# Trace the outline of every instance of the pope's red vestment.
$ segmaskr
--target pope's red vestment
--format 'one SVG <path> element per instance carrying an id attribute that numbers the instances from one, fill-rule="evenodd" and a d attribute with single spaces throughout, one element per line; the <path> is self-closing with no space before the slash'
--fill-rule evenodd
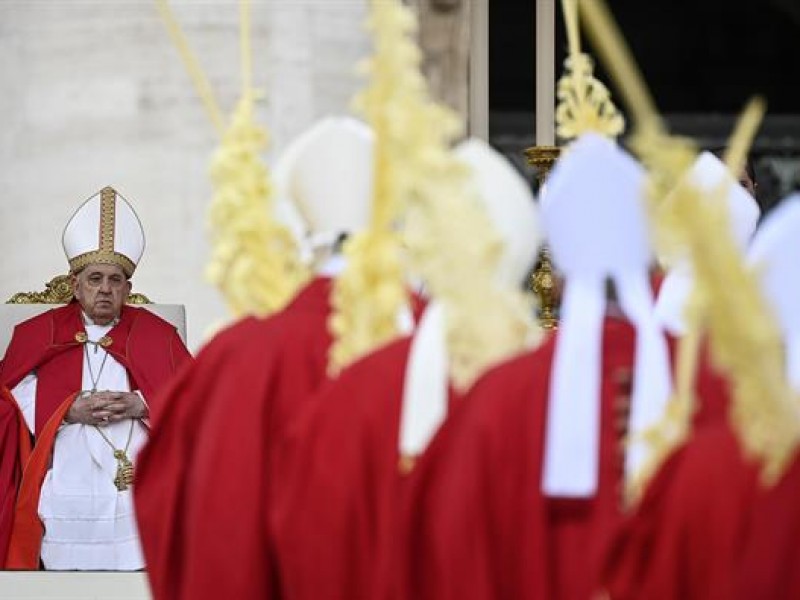
<path id="1" fill-rule="evenodd" d="M 0 370 L 0 383 L 10 390 L 32 371 L 37 377 L 34 444 L 30 450 L 30 438 L 21 414 L 11 415 L 7 408 L 0 409 L 5 415 L 1 420 L 14 419 L 18 433 L 3 436 L 2 457 L 17 455 L 16 466 L 23 471 L 15 493 L 16 499 L 10 543 L 5 561 L 6 568 L 33 569 L 39 568 L 39 554 L 43 532 L 38 513 L 39 492 L 50 463 L 55 438 L 64 416 L 82 385 L 84 347 L 78 334 L 86 335 L 80 305 L 75 301 L 66 305 L 46 312 L 18 325 L 15 329 Z M 157 392 L 182 363 L 190 357 L 174 326 L 145 309 L 123 306 L 118 323 L 107 334 L 112 343 L 104 349 L 126 369 L 132 390 L 140 390 L 154 413 L 159 410 Z M 15 406 L 11 398 L 7 397 L 1 406 Z M 8 498 L 9 490 L 0 490 L 0 498 Z M 4 485 L 8 485 L 9 479 L 5 477 Z M 16 428 L 10 424 L 8 432 Z"/>
<path id="2" fill-rule="evenodd" d="M 593 498 L 546 498 L 541 489 L 551 369 L 557 334 L 536 349 L 486 372 L 469 393 L 461 408 L 446 421 L 412 475 L 402 511 L 400 559 L 396 561 L 395 597 L 419 600 L 526 600 L 589 599 L 607 546 L 622 515 L 623 437 L 626 428 L 635 341 L 635 330 L 623 320 L 606 318 L 603 330 L 600 412 L 601 416 L 597 490 Z M 581 376 L 582 365 L 574 365 L 576 378 Z"/>
<path id="3" fill-rule="evenodd" d="M 331 337 L 328 331 L 332 280 L 318 277 L 300 291 L 287 307 L 266 319 L 247 318 L 220 333 L 200 352 L 194 363 L 181 371 L 161 397 L 164 408 L 153 425 L 150 440 L 141 454 L 134 489 L 141 541 L 155 599 L 278 598 L 268 517 L 276 465 L 276 446 L 284 428 L 302 410 L 313 392 L 325 381 Z"/>

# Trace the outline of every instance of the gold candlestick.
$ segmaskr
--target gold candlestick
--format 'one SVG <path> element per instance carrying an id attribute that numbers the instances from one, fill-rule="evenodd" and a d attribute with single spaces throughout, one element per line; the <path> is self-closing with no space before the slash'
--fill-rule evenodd
<path id="1" fill-rule="evenodd" d="M 549 250 L 545 245 L 540 252 L 539 259 L 531 279 L 531 288 L 539 299 L 540 311 L 539 317 L 542 328 L 546 330 L 551 330 L 557 328 L 557 319 L 555 314 L 556 304 L 556 279 Z M 528 163 L 536 168 L 540 194 L 544 183 L 552 168 L 559 157 L 561 149 L 555 146 L 536 146 L 526 150 L 525 153 Z"/>

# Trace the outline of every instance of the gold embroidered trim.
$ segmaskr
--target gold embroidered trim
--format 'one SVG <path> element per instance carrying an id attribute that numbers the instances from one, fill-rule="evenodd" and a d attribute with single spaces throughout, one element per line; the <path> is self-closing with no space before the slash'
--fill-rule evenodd
<path id="1" fill-rule="evenodd" d="M 69 260 L 70 269 L 72 273 L 76 273 L 90 264 L 109 264 L 121 266 L 127 277 L 133 276 L 136 266 L 130 259 L 120 253 L 104 250 L 97 250 L 82 254 Z"/>
<path id="2" fill-rule="evenodd" d="M 116 194 L 114 189 L 110 187 L 105 187 L 101 192 L 99 251 L 113 252 L 114 247 L 115 212 Z"/>

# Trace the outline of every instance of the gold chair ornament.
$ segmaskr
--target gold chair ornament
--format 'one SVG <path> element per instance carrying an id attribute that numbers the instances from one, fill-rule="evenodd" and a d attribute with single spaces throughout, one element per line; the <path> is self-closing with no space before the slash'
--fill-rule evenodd
<path id="1" fill-rule="evenodd" d="M 45 284 L 45 289 L 37 292 L 22 292 L 16 293 L 5 302 L 8 304 L 65 304 L 70 302 L 73 298 L 72 285 L 70 281 L 70 276 L 68 275 L 58 275 Z M 152 303 L 150 299 L 143 294 L 137 293 L 128 295 L 127 304 L 140 305 Z"/>

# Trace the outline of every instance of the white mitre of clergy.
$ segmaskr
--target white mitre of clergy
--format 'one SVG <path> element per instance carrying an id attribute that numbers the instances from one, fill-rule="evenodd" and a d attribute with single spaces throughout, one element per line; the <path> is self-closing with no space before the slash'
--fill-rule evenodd
<path id="1" fill-rule="evenodd" d="M 373 160 L 374 134 L 366 124 L 350 116 L 325 117 L 313 125 L 290 143 L 281 155 L 273 170 L 278 196 L 295 207 L 305 224 L 306 236 L 313 248 L 331 245 L 337 241 L 341 235 L 354 233 L 365 228 L 370 219 L 373 191 Z"/>
<path id="2" fill-rule="evenodd" d="M 784 200 L 766 217 L 754 237 L 748 253 L 748 261 L 759 278 L 762 290 L 776 318 L 784 339 L 787 380 L 796 392 L 800 392 L 800 279 L 797 275 L 797 269 L 800 262 L 800 193 L 795 193 Z"/>
<path id="3" fill-rule="evenodd" d="M 454 154 L 470 168 L 473 189 L 492 225 L 501 237 L 504 247 L 497 269 L 497 280 L 504 286 L 520 286 L 527 275 L 536 257 L 536 253 L 542 242 L 543 235 L 539 222 L 538 211 L 530 185 L 506 158 L 481 139 L 471 138 L 457 145 Z"/>
<path id="4" fill-rule="evenodd" d="M 717 198 L 720 190 L 724 192 L 724 201 L 727 206 L 730 222 L 730 230 L 740 250 L 744 253 L 756 229 L 760 215 L 760 210 L 756 201 L 730 172 L 726 165 L 715 155 L 706 151 L 699 155 L 685 177 L 686 182 L 698 189 L 709 201 Z M 668 272 L 661 286 L 656 305 L 656 314 L 663 327 L 672 333 L 678 335 L 685 333 L 685 310 L 694 282 L 691 268 L 687 258 L 678 258 L 675 264 L 669 266 Z M 669 202 L 669 196 L 665 201 Z"/>
<path id="5" fill-rule="evenodd" d="M 535 200 L 530 186 L 507 159 L 482 140 L 470 138 L 455 149 L 455 155 L 471 169 L 471 189 L 505 245 L 497 267 L 498 284 L 507 287 L 519 287 L 535 260 L 542 237 Z M 443 305 L 434 299 L 430 302 L 417 327 L 411 345 L 405 375 L 399 437 L 399 449 L 401 456 L 417 456 L 423 452 L 447 415 L 449 370 L 446 342 L 446 315 Z"/>
<path id="6" fill-rule="evenodd" d="M 602 336 L 606 307 L 606 282 L 613 282 L 621 310 L 636 329 L 637 335 L 629 424 L 631 443 L 626 452 L 626 473 L 631 476 L 643 465 L 647 448 L 640 434 L 661 419 L 670 393 L 670 364 L 666 341 L 653 313 L 653 297 L 649 279 L 649 268 L 652 258 L 644 200 L 645 170 L 613 141 L 594 133 L 586 133 L 570 145 L 551 173 L 540 201 L 543 222 L 554 262 L 565 278 L 556 345 L 551 373 L 542 488 L 546 495 L 564 497 L 591 497 L 597 490 L 600 435 L 602 346 Z"/>
<path id="7" fill-rule="evenodd" d="M 128 278 L 132 276 L 145 248 L 144 230 L 138 217 L 132 206 L 113 187 L 106 187 L 84 202 L 74 213 L 65 227 L 62 238 L 63 247 L 69 263 L 71 272 L 75 274 L 90 264 L 110 264 L 120 266 Z"/>

